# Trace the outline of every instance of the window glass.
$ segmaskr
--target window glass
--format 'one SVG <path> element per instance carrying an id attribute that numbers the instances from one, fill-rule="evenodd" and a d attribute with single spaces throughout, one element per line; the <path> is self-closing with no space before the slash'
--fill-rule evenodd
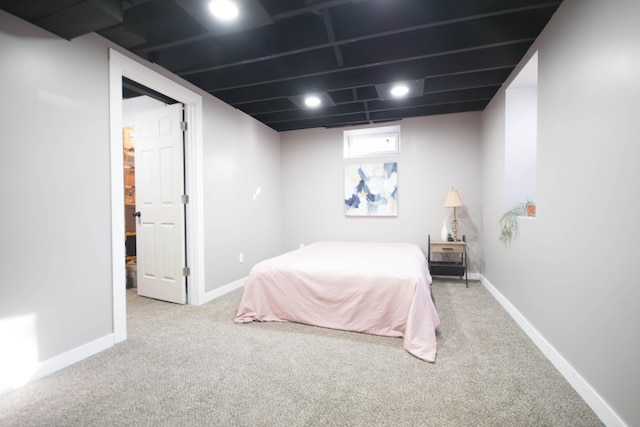
<path id="1" fill-rule="evenodd" d="M 400 142 L 400 126 L 390 126 L 368 129 L 361 129 L 346 131 L 344 133 L 344 157 L 348 158 L 363 157 L 381 155 L 398 154 Z"/>

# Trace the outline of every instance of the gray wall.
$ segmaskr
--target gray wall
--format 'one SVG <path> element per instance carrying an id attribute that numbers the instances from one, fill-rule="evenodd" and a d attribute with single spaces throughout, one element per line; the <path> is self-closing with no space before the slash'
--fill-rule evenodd
<path id="1" fill-rule="evenodd" d="M 640 226 L 633 216 L 640 207 L 640 151 L 638 122 L 640 110 L 640 2 L 633 0 L 598 1 L 594 0 L 565 0 L 534 46 L 539 51 L 539 87 L 537 173 L 537 218 L 521 221 L 521 234 L 513 246 L 504 249 L 498 242 L 496 229 L 490 226 L 484 228 L 482 236 L 486 264 L 483 274 L 526 318 L 628 425 L 640 425 L 637 397 L 640 390 L 640 331 L 640 311 L 637 307 L 640 295 L 636 271 Z M 483 210 L 489 224 L 495 224 L 503 210 L 504 130 L 504 94 L 502 90 L 482 115 Z"/>
<path id="2" fill-rule="evenodd" d="M 0 161 L 0 197 L 3 202 L 0 219 L 2 242 L 0 298 L 0 321 L 35 314 L 37 361 L 46 361 L 113 333 L 112 305 L 109 122 L 109 42 L 92 33 L 67 42 L 0 10 L 0 91 L 4 98 L 0 111 L 2 130 Z M 253 262 L 282 252 L 279 136 L 275 131 L 157 67 L 145 64 L 203 96 L 204 172 L 205 291 L 210 291 L 246 276 Z M 238 264 L 238 251 L 245 252 L 245 264 Z M 255 201 L 252 196 L 259 185 L 262 191 Z"/>
<path id="3" fill-rule="evenodd" d="M 137 60 L 150 69 L 182 85 L 201 96 L 203 100 L 203 163 L 204 223 L 205 293 L 213 291 L 247 276 L 250 269 L 256 262 L 282 253 L 281 206 L 280 136 L 276 131 L 154 64 Z M 244 263 L 239 262 L 239 253 L 243 253 Z M 115 49 L 122 49 L 103 41 Z"/>
<path id="4" fill-rule="evenodd" d="M 0 92 L 4 99 L 0 107 L 1 138 L 0 149 L 0 221 L 2 246 L 0 260 L 0 318 L 4 320 L 35 313 L 38 360 L 44 360 L 112 333 L 110 221 L 109 116 L 107 49 L 96 45 L 94 40 L 82 39 L 70 43 L 29 25 L 0 11 Z"/>
<path id="5" fill-rule="evenodd" d="M 282 253 L 280 165 L 280 143 L 278 133 L 246 115 L 216 99 L 209 96 L 204 99 L 204 147 L 205 225 L 206 291 L 210 291 L 246 276 L 253 264 L 266 258 Z M 239 253 L 244 253 L 244 264 L 239 263 Z"/>
<path id="6" fill-rule="evenodd" d="M 480 163 L 480 113 L 458 114 L 408 119 L 384 125 L 399 124 L 401 128 L 400 154 L 396 157 L 391 156 L 364 158 L 355 162 L 370 163 L 398 160 L 398 217 L 377 218 L 371 217 L 345 217 L 343 203 L 344 180 L 343 129 L 318 129 L 294 131 L 281 133 L 284 249 L 295 249 L 302 243 L 325 240 L 404 241 L 418 243 L 426 249 L 428 233 L 439 240 L 443 221 L 452 219 L 452 209 L 442 208 L 447 192 L 454 185 L 466 206 L 458 210 L 459 234 L 468 236 L 473 271 L 478 271 L 476 266 L 479 260 L 475 255 L 478 248 L 477 237 L 482 229 Z"/>

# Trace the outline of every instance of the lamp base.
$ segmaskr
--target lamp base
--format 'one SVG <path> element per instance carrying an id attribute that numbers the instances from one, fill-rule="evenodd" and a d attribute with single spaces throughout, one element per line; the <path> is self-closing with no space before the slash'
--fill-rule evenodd
<path id="1" fill-rule="evenodd" d="M 452 221 L 453 235 L 453 240 L 457 242 L 459 240 L 457 237 L 457 219 L 455 219 Z"/>

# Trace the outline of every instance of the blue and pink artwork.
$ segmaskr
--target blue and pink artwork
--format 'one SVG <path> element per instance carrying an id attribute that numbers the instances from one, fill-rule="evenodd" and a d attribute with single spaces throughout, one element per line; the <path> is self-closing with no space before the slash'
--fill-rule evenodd
<path id="1" fill-rule="evenodd" d="M 357 164 L 345 165 L 345 184 L 344 197 L 345 215 L 350 216 L 397 216 L 397 162 L 385 163 Z"/>

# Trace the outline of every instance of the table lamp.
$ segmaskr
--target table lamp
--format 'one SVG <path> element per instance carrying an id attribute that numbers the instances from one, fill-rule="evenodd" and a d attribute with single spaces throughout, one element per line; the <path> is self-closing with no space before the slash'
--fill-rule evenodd
<path id="1" fill-rule="evenodd" d="M 457 234 L 457 227 L 456 208 L 464 206 L 457 191 L 452 186 L 452 189 L 448 191 L 444 205 L 445 208 L 453 208 L 453 219 L 452 223 L 453 227 L 453 237 L 454 241 L 458 241 Z"/>

